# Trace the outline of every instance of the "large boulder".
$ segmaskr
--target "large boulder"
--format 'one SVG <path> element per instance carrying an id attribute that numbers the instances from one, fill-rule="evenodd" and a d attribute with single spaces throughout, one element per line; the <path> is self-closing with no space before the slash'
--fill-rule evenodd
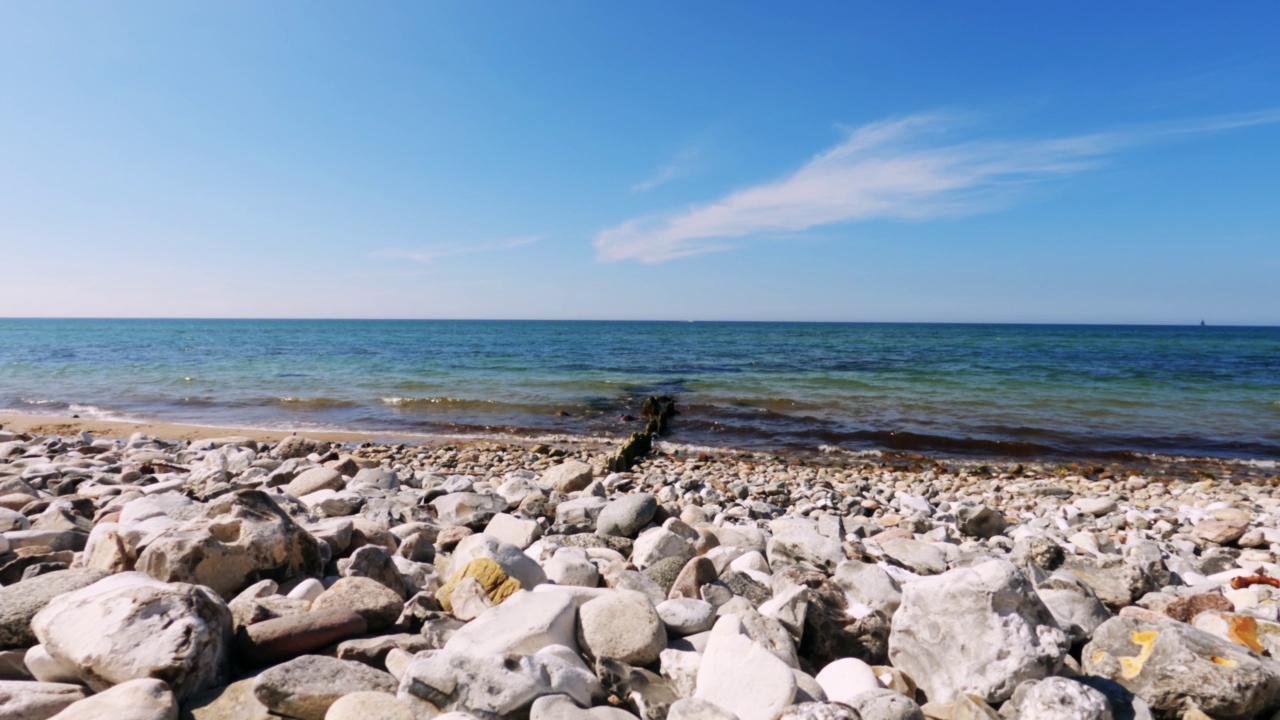
<path id="1" fill-rule="evenodd" d="M 56 596 L 91 585 L 106 576 L 104 572 L 92 569 L 69 569 L 49 573 L 25 580 L 16 584 L 0 588 L 0 649 L 29 647 L 37 642 L 30 623 L 35 615 Z"/>
<path id="2" fill-rule="evenodd" d="M 138 557 L 136 569 L 162 581 L 200 584 L 212 588 L 225 598 L 230 598 L 249 584 L 265 578 L 281 582 L 303 575 L 320 576 L 323 570 L 323 561 L 318 541 L 292 520 L 268 494 L 257 490 L 242 490 L 210 501 L 205 518 L 188 521 L 167 530 L 149 544 Z"/>
<path id="3" fill-rule="evenodd" d="M 228 672 L 231 635 L 231 614 L 224 602 L 207 588 L 183 583 L 162 583 L 142 573 L 130 572 L 111 576 L 89 586 L 54 598 L 35 617 L 31 626 L 44 649 L 54 660 L 74 667 L 81 680 L 96 692 L 133 679 L 150 678 L 165 680 L 179 699 L 224 683 Z"/>
<path id="4" fill-rule="evenodd" d="M 1143 620 L 1121 616 L 1110 619 L 1097 628 L 1092 639 L 1082 650 L 1083 668 L 1086 673 L 1113 680 L 1149 704 L 1154 711 L 1179 715 L 1193 707 L 1219 720 L 1234 720 L 1255 717 L 1259 712 L 1280 702 L 1280 666 L 1230 641 L 1172 620 Z"/>
<path id="5" fill-rule="evenodd" d="M 1010 697 L 1019 683 L 1052 675 L 1059 669 L 1068 648 L 1068 639 L 1022 573 L 1013 564 L 1003 560 L 992 560 L 970 568 L 960 568 L 904 585 L 902 603 L 892 619 L 888 650 L 892 665 L 916 680 L 931 702 L 948 702 L 961 693 L 973 693 L 988 702 L 1000 702 Z"/>

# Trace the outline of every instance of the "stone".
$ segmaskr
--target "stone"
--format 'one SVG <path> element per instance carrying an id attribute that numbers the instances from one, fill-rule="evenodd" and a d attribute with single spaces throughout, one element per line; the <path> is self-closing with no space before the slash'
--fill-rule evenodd
<path id="1" fill-rule="evenodd" d="M 893 666 L 913 677 L 930 702 L 947 702 L 962 693 L 971 693 L 993 703 L 1007 699 L 1021 681 L 1039 679 L 1057 673 L 1068 648 L 1068 639 L 1019 569 L 1005 560 L 992 560 L 973 567 L 955 569 L 937 576 L 921 579 L 904 586 L 902 603 L 892 619 L 888 653 Z"/>
<path id="2" fill-rule="evenodd" d="M 596 532 L 600 534 L 633 538 L 652 520 L 658 507 L 656 497 L 650 493 L 638 493 L 619 497 L 611 501 L 601 509 L 596 520 Z"/>
<path id="3" fill-rule="evenodd" d="M 285 492 L 294 497 L 299 498 L 323 490 L 339 491 L 345 488 L 345 484 L 342 474 L 333 469 L 325 467 L 312 467 L 299 474 L 284 487 Z"/>
<path id="4" fill-rule="evenodd" d="M 826 665 L 815 677 L 829 701 L 848 704 L 851 699 L 867 691 L 878 690 L 883 688 L 874 670 L 866 663 L 855 658 L 842 658 Z"/>
<path id="5" fill-rule="evenodd" d="M 258 490 L 240 490 L 210 501 L 203 517 L 174 525 L 150 542 L 137 558 L 136 569 L 163 581 L 206 585 L 228 599 L 251 583 L 267 578 L 281 582 L 299 576 L 318 576 L 322 574 L 323 562 L 318 541 L 294 522 L 268 494 Z"/>
<path id="6" fill-rule="evenodd" d="M 799 643 L 800 652 L 818 667 L 844 657 L 854 657 L 869 663 L 881 663 L 886 659 L 889 648 L 890 626 L 886 613 L 864 606 L 850 605 L 846 596 L 836 584 L 830 581 L 824 581 L 804 593 L 807 603 L 804 613 L 804 630 Z"/>
<path id="7" fill-rule="evenodd" d="M 666 720 L 739 720 L 736 715 L 706 700 L 695 698 L 682 698 L 671 705 Z"/>
<path id="8" fill-rule="evenodd" d="M 483 530 L 485 534 L 523 550 L 533 544 L 541 535 L 541 528 L 535 520 L 520 518 L 504 513 L 499 513 L 492 518 Z"/>
<path id="9" fill-rule="evenodd" d="M 526 709 L 540 696 L 564 693 L 580 705 L 589 705 L 604 694 L 599 683 L 589 669 L 570 650 L 550 647 L 531 655 L 477 655 L 445 649 L 421 652 L 404 670 L 397 695 L 402 699 L 413 698 L 427 702 L 444 711 L 464 711 L 486 718 L 513 715 Z"/>
<path id="10" fill-rule="evenodd" d="M 469 492 L 454 492 L 436 498 L 428 504 L 434 510 L 441 525 L 479 529 L 486 525 L 493 517 L 507 509 L 507 501 L 498 495 Z"/>
<path id="11" fill-rule="evenodd" d="M 337 609 L 355 612 L 366 620 L 369 631 L 375 632 L 391 627 L 396 623 L 404 607 L 404 601 L 396 592 L 376 581 L 366 577 L 348 577 L 339 579 L 312 603 L 312 611 Z"/>
<path id="12" fill-rule="evenodd" d="M 861 720 L 856 710 L 846 705 L 816 701 L 808 701 L 786 707 L 776 716 L 775 720 Z"/>
<path id="13" fill-rule="evenodd" d="M 454 549 L 450 564 L 450 568 L 460 568 L 478 558 L 487 558 L 497 563 L 508 576 L 518 581 L 523 589 L 530 590 L 546 581 L 545 573 L 535 560 L 513 545 L 501 541 L 486 534 L 480 533 L 463 538 Z"/>
<path id="14" fill-rule="evenodd" d="M 437 592 L 435 597 L 446 612 L 453 612 L 453 596 L 460 583 L 467 579 L 474 580 L 479 585 L 493 605 L 500 604 L 515 592 L 522 588 L 517 580 L 508 577 L 500 565 L 492 559 L 482 557 L 471 561 L 450 576 Z"/>
<path id="15" fill-rule="evenodd" d="M 343 577 L 363 577 L 371 579 L 394 591 L 403 600 L 409 596 L 409 588 L 388 551 L 384 547 L 367 545 L 355 550 L 350 557 L 339 561 L 338 566 L 340 573 Z"/>
<path id="16" fill-rule="evenodd" d="M 231 615 L 225 603 L 208 588 L 181 583 L 163 583 L 141 573 L 131 572 L 110 576 L 86 587 L 54 597 L 32 620 L 32 629 L 49 655 L 58 661 L 74 665 L 85 684 L 97 692 L 129 680 L 151 677 L 165 680 L 179 700 L 224 683 L 229 669 Z"/>
<path id="17" fill-rule="evenodd" d="M 559 585 L 564 585 L 593 588 L 599 586 L 600 574 L 595 564 L 591 562 L 585 549 L 572 547 L 561 547 L 556 550 L 552 556 L 543 563 L 543 568 L 549 582 Z"/>
<path id="18" fill-rule="evenodd" d="M 1109 620 L 1096 630 L 1092 639 L 1082 650 L 1084 673 L 1114 680 L 1150 705 L 1157 712 L 1173 714 L 1185 711 L 1193 706 L 1215 718 L 1249 718 L 1280 701 L 1280 675 L 1275 664 L 1230 641 L 1172 620 L 1150 621 L 1120 616 Z"/>
<path id="19" fill-rule="evenodd" d="M 267 708 L 258 701 L 253 691 L 254 677 L 251 676 L 222 687 L 215 688 L 192 697 L 183 703 L 180 712 L 180 720 L 276 720 L 277 716 L 271 714 Z"/>
<path id="20" fill-rule="evenodd" d="M 84 688 L 74 684 L 9 680 L 0 680 L 0 716 L 8 720 L 46 720 L 86 696 Z"/>
<path id="21" fill-rule="evenodd" d="M 841 563 L 837 568 L 832 580 L 849 598 L 891 617 L 901 603 L 901 586 L 883 567 L 854 560 L 850 560 Z"/>
<path id="22" fill-rule="evenodd" d="M 10 586 L 0 587 L 0 649 L 31 647 L 38 642 L 31 628 L 31 621 L 54 597 L 91 585 L 106 576 L 104 572 L 92 569 L 69 569 L 41 575 Z"/>
<path id="23" fill-rule="evenodd" d="M 567 494 L 585 489 L 591 483 L 593 476 L 593 468 L 588 464 L 580 461 L 572 460 L 548 469 L 541 475 L 541 482 L 557 491 Z"/>
<path id="24" fill-rule="evenodd" d="M 529 713 L 529 720 L 594 720 L 594 716 L 589 711 L 578 706 L 568 696 L 557 694 L 555 695 L 545 695 L 538 698 L 532 703 Z"/>
<path id="25" fill-rule="evenodd" d="M 296 435 L 292 435 L 283 439 L 274 447 L 273 452 L 282 459 L 304 458 L 311 454 L 319 451 L 322 446 L 320 442 Z"/>
<path id="26" fill-rule="evenodd" d="M 1201 593 L 1175 599 L 1161 609 L 1164 614 L 1173 619 L 1186 623 L 1191 623 L 1194 618 L 1201 613 L 1209 610 L 1230 611 L 1235 607 L 1223 596 L 1216 593 Z"/>
<path id="27" fill-rule="evenodd" d="M 967 536 L 982 538 L 989 538 L 1002 534 L 1008 526 L 1008 522 L 1000 512 L 986 505 L 961 505 L 955 510 L 957 530 Z"/>
<path id="28" fill-rule="evenodd" d="M 1077 499 L 1073 504 L 1083 514 L 1091 516 L 1100 517 L 1116 512 L 1117 508 L 1117 503 L 1113 498 L 1105 497 L 1085 497 Z"/>
<path id="29" fill-rule="evenodd" d="M 699 598 L 703 586 L 716 580 L 718 576 L 714 563 L 705 557 L 694 557 L 686 563 L 677 575 L 668 592 L 668 597 L 672 599 L 681 598 Z"/>
<path id="30" fill-rule="evenodd" d="M 343 696 L 330 706 L 323 720 L 416 720 L 416 716 L 409 706 L 398 699 L 393 692 L 360 691 Z"/>
<path id="31" fill-rule="evenodd" d="M 695 697 L 710 702 L 735 714 L 742 720 L 771 720 L 793 702 L 797 687 L 796 678 L 788 665 L 745 635 L 741 621 L 733 616 L 723 616 L 713 629 L 698 671 Z"/>
<path id="32" fill-rule="evenodd" d="M 643 666 L 655 662 L 667 641 L 665 626 L 654 607 L 643 594 L 629 591 L 617 591 L 585 602 L 579 610 L 578 639 L 585 653 L 591 658 L 612 660 L 631 665 Z"/>
<path id="33" fill-rule="evenodd" d="M 1035 587 L 1036 593 L 1050 610 L 1058 624 L 1067 634 L 1072 643 L 1086 640 L 1096 628 L 1113 615 L 1088 585 L 1070 572 L 1056 571 Z"/>
<path id="34" fill-rule="evenodd" d="M 1192 528 L 1192 534 L 1204 541 L 1222 545 L 1226 545 L 1234 543 L 1242 537 L 1248 529 L 1249 519 L 1228 520 L 1209 519 L 1201 522 Z"/>
<path id="35" fill-rule="evenodd" d="M 1026 691 L 1020 688 L 1016 698 L 1019 717 L 1049 720 L 1114 720 L 1111 704 L 1103 693 L 1075 680 L 1061 677 L 1052 677 L 1028 684 Z"/>
<path id="36" fill-rule="evenodd" d="M 360 636 L 367 632 L 368 624 L 364 617 L 349 608 L 317 609 L 303 614 L 272 619 L 248 625 L 236 637 L 237 656 L 241 663 L 249 666 L 271 664 L 316 651 L 346 639 Z"/>
<path id="37" fill-rule="evenodd" d="M 769 539 L 766 546 L 766 556 L 770 567 L 776 570 L 789 565 L 798 565 L 816 570 L 829 575 L 835 572 L 836 567 L 847 559 L 840 542 L 820 534 L 815 530 L 797 526 L 788 528 L 784 532 Z"/>
<path id="38" fill-rule="evenodd" d="M 330 707 L 343 696 L 358 692 L 377 691 L 393 693 L 398 688 L 395 680 L 387 673 L 378 671 L 361 663 L 314 655 L 305 655 L 267 669 L 253 680 L 253 691 L 256 699 L 274 713 L 302 720 L 323 720 Z"/>
<path id="39" fill-rule="evenodd" d="M 924 715 L 919 705 L 909 697 L 889 689 L 873 689 L 860 693 L 844 703 L 857 712 L 861 720 L 924 720 Z"/>
<path id="40" fill-rule="evenodd" d="M 885 555 L 895 563 L 921 575 L 935 575 L 945 572 L 947 568 L 946 558 L 942 551 L 933 544 L 912 539 L 902 538 L 887 539 L 880 543 Z"/>
<path id="41" fill-rule="evenodd" d="M 549 646 L 564 646 L 577 649 L 576 630 L 577 605 L 569 593 L 518 591 L 503 603 L 488 610 L 453 633 L 444 645 L 447 650 L 478 655 L 532 654 Z"/>
<path id="42" fill-rule="evenodd" d="M 124 682 L 70 705 L 50 720 L 176 720 L 178 713 L 178 703 L 168 685 L 160 679 L 142 678 Z"/>
<path id="43" fill-rule="evenodd" d="M 695 556 L 695 552 L 692 546 L 687 540 L 664 528 L 656 527 L 645 531 L 635 541 L 630 562 L 641 571 L 663 559 L 679 558 L 681 567 Z"/>
<path id="44" fill-rule="evenodd" d="M 714 624 L 716 616 L 714 607 L 705 601 L 687 598 L 678 598 L 665 601 L 656 606 L 656 611 L 670 635 L 684 636 L 709 630 Z"/>

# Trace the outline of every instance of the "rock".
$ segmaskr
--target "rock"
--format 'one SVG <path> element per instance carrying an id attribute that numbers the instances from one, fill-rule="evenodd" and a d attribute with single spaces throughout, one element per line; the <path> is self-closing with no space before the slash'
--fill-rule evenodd
<path id="1" fill-rule="evenodd" d="M 46 720 L 72 704 L 85 698 L 85 691 L 81 686 L 72 684 L 8 680 L 2 680 L 0 684 L 0 716 L 8 720 Z"/>
<path id="2" fill-rule="evenodd" d="M 851 699 L 865 692 L 882 689 L 882 685 L 871 666 L 855 658 L 843 658 L 827 665 L 814 677 L 829 701 L 848 704 Z"/>
<path id="3" fill-rule="evenodd" d="M 307 495 L 324 490 L 340 491 L 346 487 L 342 474 L 335 470 L 327 467 L 312 467 L 302 472 L 286 485 L 285 492 L 297 499 Z"/>
<path id="4" fill-rule="evenodd" d="M 942 551 L 931 543 L 904 538 L 893 538 L 881 542 L 885 555 L 895 563 L 920 575 L 935 575 L 945 572 L 947 568 L 946 558 Z"/>
<path id="5" fill-rule="evenodd" d="M 131 572 L 110 576 L 86 587 L 53 598 L 33 619 L 32 629 L 51 658 L 74 665 L 84 682 L 96 692 L 129 680 L 151 677 L 165 680 L 179 700 L 224 683 L 228 671 L 231 625 L 230 613 L 223 601 L 207 588 L 180 583 L 163 583 L 141 573 Z"/>
<path id="6" fill-rule="evenodd" d="M 325 715 L 323 720 L 415 720 L 415 715 L 408 705 L 399 700 L 394 693 L 365 691 L 345 695 L 332 704 Z"/>
<path id="7" fill-rule="evenodd" d="M 1049 720 L 1114 720 L 1111 705 L 1106 696 L 1097 690 L 1071 679 L 1059 677 L 1053 677 L 1030 683 L 1025 691 L 1020 687 L 1016 697 L 1019 717 Z"/>
<path id="8" fill-rule="evenodd" d="M 396 592 L 372 579 L 361 577 L 340 578 L 312 603 L 312 612 L 322 610 L 345 610 L 355 612 L 365 619 L 370 631 L 379 631 L 390 627 L 396 623 L 404 606 L 404 601 Z"/>
<path id="9" fill-rule="evenodd" d="M 668 592 L 668 597 L 672 599 L 681 598 L 689 598 L 696 599 L 700 597 L 702 586 L 715 581 L 718 575 L 713 562 L 705 557 L 694 557 L 686 563 L 674 580 Z"/>
<path id="10" fill-rule="evenodd" d="M 840 564 L 837 568 L 832 580 L 850 599 L 882 612 L 887 616 L 892 616 L 901 603 L 901 586 L 883 567 L 854 560 L 850 560 Z"/>
<path id="11" fill-rule="evenodd" d="M 576 630 L 577 607 L 570 594 L 562 592 L 538 592 L 518 591 L 503 603 L 488 610 L 455 632 L 443 646 L 450 651 L 477 655 L 532 654 L 549 646 L 564 646 L 577 649 Z"/>
<path id="12" fill-rule="evenodd" d="M 581 461 L 572 460 L 553 467 L 544 472 L 541 477 L 542 483 L 551 487 L 555 490 L 564 493 L 569 493 L 583 490 L 592 482 L 593 470 L 591 466 Z"/>
<path id="13" fill-rule="evenodd" d="M 696 698 L 708 701 L 735 714 L 742 720 L 771 720 L 793 701 L 797 686 L 795 677 L 788 665 L 745 635 L 740 620 L 733 616 L 723 616 L 712 630 L 697 676 Z"/>
<path id="14" fill-rule="evenodd" d="M 1235 608 L 1228 599 L 1217 593 L 1202 593 L 1178 598 L 1163 607 L 1160 611 L 1169 617 L 1184 623 L 1191 623 L 1194 618 L 1201 613 L 1209 610 L 1230 611 Z"/>
<path id="15" fill-rule="evenodd" d="M 497 606 L 521 588 L 520 583 L 507 575 L 500 565 L 492 559 L 481 557 L 469 562 L 452 575 L 436 593 L 436 598 L 445 612 L 453 612 L 453 596 L 460 583 L 468 579 L 474 580 L 482 589 L 492 604 Z"/>
<path id="16" fill-rule="evenodd" d="M 485 534 L 523 550 L 533 544 L 541 535 L 541 529 L 537 522 L 533 520 L 520 518 L 504 513 L 499 513 L 492 518 L 484 529 Z"/>
<path id="17" fill-rule="evenodd" d="M 904 585 L 902 604 L 892 619 L 888 653 L 893 666 L 913 677 L 931 702 L 946 702 L 961 693 L 971 693 L 991 702 L 1007 700 L 1019 682 L 1043 678 L 1058 671 L 1068 647 L 1067 638 L 1021 572 L 1010 562 L 995 559 L 970 568 L 961 568 Z"/>
<path id="18" fill-rule="evenodd" d="M 159 679 L 141 678 L 121 683 L 92 696 L 76 702 L 55 715 L 51 720 L 176 720 L 178 713 L 178 704 L 168 685 Z"/>
<path id="19" fill-rule="evenodd" d="M 254 678 L 253 689 L 255 697 L 272 712 L 301 720 L 323 720 L 330 707 L 340 698 L 351 693 L 371 691 L 396 692 L 397 684 L 389 674 L 380 672 L 360 663 L 313 655 L 305 655 L 267 669 Z"/>
<path id="20" fill-rule="evenodd" d="M 824 581 L 805 594 L 807 604 L 804 614 L 804 629 L 800 643 L 800 652 L 818 667 L 844 657 L 854 657 L 869 663 L 881 663 L 886 659 L 889 648 L 890 626 L 888 617 L 879 610 L 849 605 L 846 597 L 834 582 Z"/>
<path id="21" fill-rule="evenodd" d="M 1242 537 L 1248 529 L 1249 519 L 1226 520 L 1209 519 L 1201 522 L 1192 529 L 1192 534 L 1204 541 L 1224 545 L 1234 543 Z"/>
<path id="22" fill-rule="evenodd" d="M 739 720 L 735 714 L 703 699 L 693 698 L 685 698 L 677 701 L 671 705 L 666 720 Z"/>
<path id="23" fill-rule="evenodd" d="M 1182 712 L 1193 706 L 1217 719 L 1249 718 L 1280 701 L 1280 677 L 1274 664 L 1229 641 L 1175 621 L 1144 621 L 1121 616 L 1109 620 L 1096 630 L 1092 639 L 1082 650 L 1083 668 L 1086 673 L 1114 680 L 1146 702 L 1156 711 L 1171 714 Z"/>
<path id="24" fill-rule="evenodd" d="M 845 703 L 855 710 L 862 720 L 924 720 L 924 715 L 919 705 L 913 700 L 897 692 L 887 689 L 872 689 L 856 695 Z"/>
<path id="25" fill-rule="evenodd" d="M 409 589 L 391 556 L 384 547 L 367 545 L 357 549 L 349 558 L 339 561 L 338 566 L 340 573 L 343 577 L 362 577 L 371 579 L 392 590 L 403 600 L 409 596 Z"/>
<path id="26" fill-rule="evenodd" d="M 478 558 L 487 558 L 497 563 L 508 576 L 518 581 L 523 589 L 530 590 L 546 581 L 545 573 L 535 560 L 524 553 L 518 547 L 501 541 L 486 534 L 480 533 L 463 538 L 457 545 L 451 559 L 451 568 L 459 568 Z"/>
<path id="27" fill-rule="evenodd" d="M 605 659 L 641 666 L 655 662 L 667 641 L 665 626 L 649 600 L 639 592 L 617 591 L 584 603 L 579 610 L 578 639 L 587 655 L 594 659 Z"/>
<path id="28" fill-rule="evenodd" d="M 0 649 L 29 647 L 37 642 L 35 635 L 31 628 L 32 618 L 56 596 L 91 585 L 107 575 L 102 571 L 90 569 L 69 569 L 46 574 L 12 585 L 0 588 Z"/>
<path id="29" fill-rule="evenodd" d="M 710 630 L 715 621 L 715 609 L 711 604 L 704 601 L 686 598 L 679 598 L 665 601 L 656 606 L 656 611 L 670 634 L 682 636 Z"/>
<path id="30" fill-rule="evenodd" d="M 322 574 L 323 564 L 318 541 L 295 523 L 268 494 L 257 490 L 241 490 L 211 501 L 203 518 L 180 523 L 166 530 L 143 550 L 137 560 L 136 569 L 165 582 L 181 582 L 209 586 L 225 598 L 232 597 L 246 586 L 263 578 L 271 578 L 279 582 L 303 575 L 318 576 Z"/>
<path id="31" fill-rule="evenodd" d="M 1075 507 L 1083 514 L 1098 517 L 1107 515 L 1116 512 L 1117 508 L 1117 504 L 1114 499 L 1107 497 L 1084 497 L 1077 499 L 1074 503 Z"/>
<path id="32" fill-rule="evenodd" d="M 283 459 L 304 458 L 311 454 L 319 451 L 322 443 L 301 436 L 291 435 L 280 441 L 274 448 L 274 454 Z"/>
<path id="33" fill-rule="evenodd" d="M 812 701 L 789 706 L 777 715 L 775 720 L 862 720 L 853 708 L 843 704 Z"/>
<path id="34" fill-rule="evenodd" d="M 579 707 L 567 695 L 545 695 L 537 699 L 532 703 L 529 713 L 529 720 L 594 720 L 594 716 L 587 710 Z"/>
<path id="35" fill-rule="evenodd" d="M 989 538 L 1002 534 L 1008 526 L 1008 522 L 1000 512 L 986 505 L 962 505 L 955 510 L 957 529 L 964 535 L 981 538 Z"/>
<path id="36" fill-rule="evenodd" d="M 276 720 L 279 716 L 272 715 L 264 705 L 258 701 L 253 692 L 254 676 L 198 694 L 182 704 L 179 720 Z"/>
<path id="37" fill-rule="evenodd" d="M 588 705 L 603 692 L 594 676 L 573 653 L 548 648 L 528 656 L 475 655 L 445 649 L 421 653 L 404 669 L 397 697 L 423 700 L 445 711 L 464 711 L 486 718 L 516 714 L 529 707 L 539 696 L 565 693 L 581 705 Z"/>
<path id="38" fill-rule="evenodd" d="M 766 553 L 769 564 L 775 571 L 785 566 L 798 565 L 816 570 L 829 575 L 835 572 L 836 567 L 847 559 L 840 542 L 820 534 L 815 530 L 794 526 L 767 540 Z"/>
<path id="39" fill-rule="evenodd" d="M 560 547 L 543 565 L 548 581 L 555 584 L 593 588 L 599 586 L 600 574 L 584 549 L 572 547 Z"/>
<path id="40" fill-rule="evenodd" d="M 639 493 L 620 497 L 611 501 L 601 509 L 596 522 L 596 532 L 600 534 L 633 538 L 651 521 L 657 509 L 657 502 L 655 496 L 649 493 Z"/>
<path id="41" fill-rule="evenodd" d="M 1058 624 L 1067 634 L 1072 643 L 1086 640 L 1098 626 L 1111 617 L 1110 612 L 1089 586 L 1072 573 L 1056 571 L 1036 586 L 1036 593 L 1050 610 Z"/>
<path id="42" fill-rule="evenodd" d="M 687 540 L 664 528 L 648 529 L 636 539 L 632 551 L 631 562 L 638 569 L 643 570 L 661 560 L 672 558 L 679 558 L 681 567 L 695 556 L 695 552 L 692 546 Z"/>
<path id="43" fill-rule="evenodd" d="M 368 631 L 367 621 L 359 614 L 348 608 L 320 609 L 307 613 L 268 620 L 250 625 L 243 629 L 237 637 L 237 655 L 241 663 L 248 665 L 260 665 L 271 664 L 316 651 L 346 639 L 362 635 Z"/>
<path id="44" fill-rule="evenodd" d="M 434 510 L 440 523 L 447 526 L 467 527 L 478 529 L 487 524 L 493 517 L 507 509 L 506 500 L 500 496 L 473 492 L 453 492 L 431 500 L 430 505 Z"/>

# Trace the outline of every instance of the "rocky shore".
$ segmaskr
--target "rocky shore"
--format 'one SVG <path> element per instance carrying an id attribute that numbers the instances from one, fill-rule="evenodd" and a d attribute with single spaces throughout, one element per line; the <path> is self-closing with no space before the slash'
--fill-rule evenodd
<path id="1" fill-rule="evenodd" d="M 659 452 L 625 473 L 606 473 L 610 447 L 495 444 L 405 446 L 288 437 L 276 443 L 238 437 L 167 441 L 137 434 L 125 439 L 0 433 L 0 719 L 23 720 L 299 719 L 786 720 L 1075 720 L 1272 718 L 1280 706 L 1280 492 L 1274 466 L 1170 462 L 1167 468 L 958 463 L 926 458 L 868 458 L 836 454 L 805 459 L 738 453 Z"/>

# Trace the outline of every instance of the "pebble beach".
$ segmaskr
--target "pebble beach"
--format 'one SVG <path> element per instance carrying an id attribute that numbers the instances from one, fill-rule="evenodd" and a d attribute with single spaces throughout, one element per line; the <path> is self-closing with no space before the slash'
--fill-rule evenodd
<path id="1" fill-rule="evenodd" d="M 908 454 L 830 453 L 807 456 L 691 449 L 665 442 L 627 473 L 609 473 L 609 443 L 425 440 L 389 443 L 353 437 L 266 436 L 170 426 L 168 438 L 136 427 L 13 417 L 0 434 L 0 718 L 364 719 L 677 720 L 1270 718 L 1280 707 L 1280 566 L 1280 483 L 1274 463 L 1167 458 L 1138 466 L 963 460 Z"/>

